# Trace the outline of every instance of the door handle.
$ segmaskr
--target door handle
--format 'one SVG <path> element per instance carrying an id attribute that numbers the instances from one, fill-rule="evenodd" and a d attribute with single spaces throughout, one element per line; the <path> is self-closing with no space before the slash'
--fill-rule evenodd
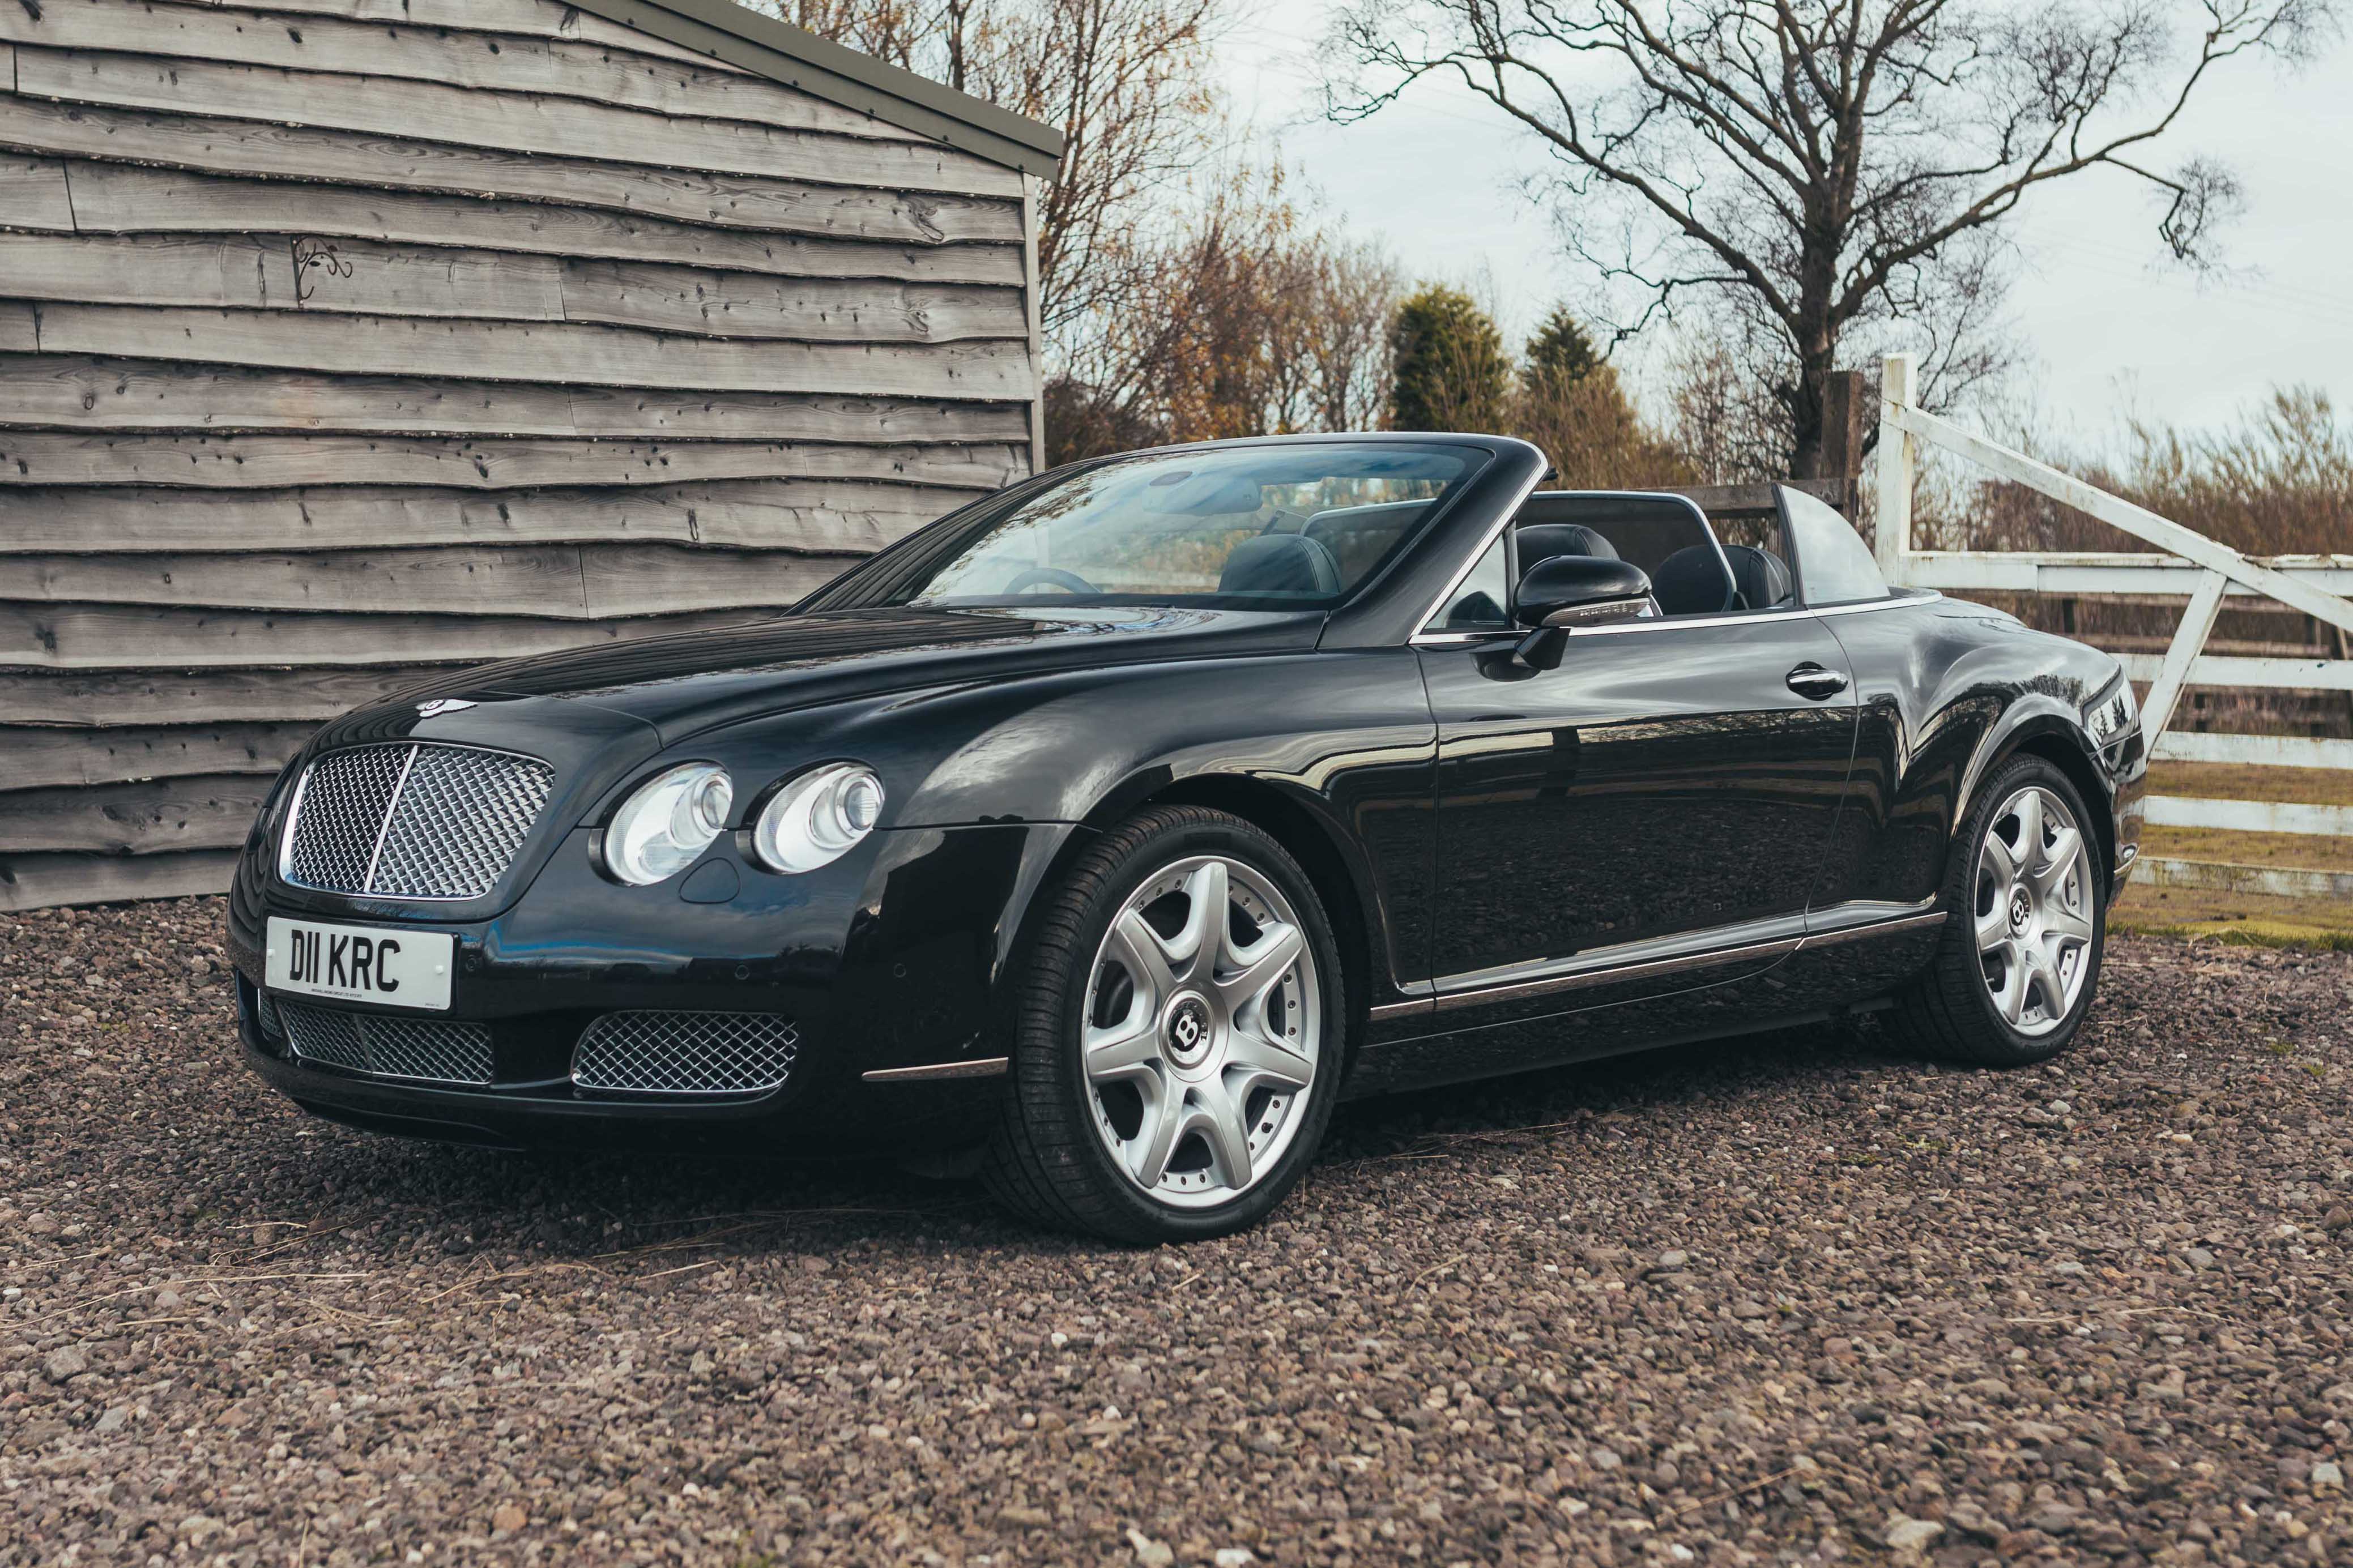
<path id="1" fill-rule="evenodd" d="M 1787 675 L 1786 683 L 1794 693 L 1813 700 L 1828 699 L 1846 689 L 1850 682 L 1843 674 L 1810 662 L 1797 667 Z"/>

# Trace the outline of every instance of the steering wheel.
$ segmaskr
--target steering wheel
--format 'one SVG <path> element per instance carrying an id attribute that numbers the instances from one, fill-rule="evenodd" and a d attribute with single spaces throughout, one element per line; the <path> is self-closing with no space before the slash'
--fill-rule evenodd
<path id="1" fill-rule="evenodd" d="M 1072 594 L 1097 594 L 1103 591 L 1082 577 L 1070 571 L 1050 566 L 1036 566 L 1021 572 L 1001 591 L 1007 594 L 1018 594 L 1030 587 L 1044 584 L 1055 586 Z"/>

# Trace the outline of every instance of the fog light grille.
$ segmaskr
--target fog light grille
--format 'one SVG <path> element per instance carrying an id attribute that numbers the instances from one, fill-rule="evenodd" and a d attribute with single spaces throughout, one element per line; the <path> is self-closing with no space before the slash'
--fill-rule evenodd
<path id="1" fill-rule="evenodd" d="M 798 1052 L 798 1034 L 791 1019 L 765 1014 L 637 1011 L 605 1014 L 587 1026 L 575 1048 L 571 1081 L 591 1093 L 699 1095 L 744 1094 L 771 1091 L 785 1083 Z"/>
<path id="2" fill-rule="evenodd" d="M 274 1005 L 297 1057 L 375 1076 L 486 1086 L 493 1077 L 491 1030 L 482 1024 L 348 1013 L 281 1000 Z"/>

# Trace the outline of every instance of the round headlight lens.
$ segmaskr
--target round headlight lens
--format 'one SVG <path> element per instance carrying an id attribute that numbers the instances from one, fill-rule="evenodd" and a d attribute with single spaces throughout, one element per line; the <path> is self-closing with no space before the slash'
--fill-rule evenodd
<path id="1" fill-rule="evenodd" d="M 774 870 L 793 873 L 813 870 L 836 859 L 872 831 L 879 820 L 885 799 L 881 782 L 871 769 L 859 763 L 837 763 L 818 768 L 789 782 L 770 799 L 754 828 L 753 846 L 756 858 Z"/>
<path id="2" fill-rule="evenodd" d="M 642 886 L 659 882 L 691 865 L 724 828 L 733 793 L 730 775 L 715 763 L 694 763 L 670 769 L 640 786 L 616 813 L 604 837 L 605 861 L 613 874 L 625 882 Z"/>

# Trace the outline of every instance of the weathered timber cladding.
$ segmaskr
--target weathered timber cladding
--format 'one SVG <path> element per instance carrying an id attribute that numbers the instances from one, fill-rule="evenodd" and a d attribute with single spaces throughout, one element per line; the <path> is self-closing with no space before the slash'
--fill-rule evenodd
<path id="1" fill-rule="evenodd" d="M 269 782 L 320 721 L 457 664 L 720 625 L 793 602 L 860 555 L 1031 469 L 1038 434 L 1033 251 L 1023 169 L 996 161 L 1008 126 L 976 108 L 974 136 L 940 132 L 938 89 L 843 91 L 839 71 L 774 72 L 779 36 L 755 24 L 714 58 L 709 25 L 633 26 L 551 0 L 51 0 L 0 8 L 0 908 L 216 889 Z"/>

